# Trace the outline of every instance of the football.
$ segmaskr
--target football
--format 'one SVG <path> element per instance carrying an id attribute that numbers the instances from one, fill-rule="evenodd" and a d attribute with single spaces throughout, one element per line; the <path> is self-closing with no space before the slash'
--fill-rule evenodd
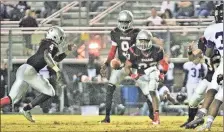
<path id="1" fill-rule="evenodd" d="M 117 58 L 113 58 L 115 59 L 111 60 L 111 64 L 110 62 L 111 68 L 115 69 L 119 69 L 121 65 L 121 61 Z"/>

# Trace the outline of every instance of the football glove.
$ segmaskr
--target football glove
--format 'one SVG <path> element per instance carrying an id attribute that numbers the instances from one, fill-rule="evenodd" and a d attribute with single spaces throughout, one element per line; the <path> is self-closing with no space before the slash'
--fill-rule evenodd
<path id="1" fill-rule="evenodd" d="M 138 74 L 131 74 L 130 77 L 135 80 L 136 80 L 141 76 Z"/>

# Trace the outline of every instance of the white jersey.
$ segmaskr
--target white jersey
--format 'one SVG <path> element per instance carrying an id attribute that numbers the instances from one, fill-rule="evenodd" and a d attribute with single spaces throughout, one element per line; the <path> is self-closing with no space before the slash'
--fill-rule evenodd
<path id="1" fill-rule="evenodd" d="M 202 78 L 200 75 L 200 72 L 203 66 L 204 71 L 204 75 L 206 75 L 208 71 L 207 65 L 203 63 L 204 64 L 197 64 L 197 65 L 192 62 L 186 62 L 185 64 L 184 62 L 183 69 L 187 71 L 188 71 L 187 79 L 187 83 L 192 83 L 196 84 L 194 83 L 200 83 L 198 82 L 203 79 Z"/>
<path id="2" fill-rule="evenodd" d="M 213 24 L 207 27 L 204 32 L 204 36 L 207 41 L 207 47 L 212 47 L 214 46 L 219 52 L 222 58 L 223 56 L 223 23 L 215 23 L 217 24 Z"/>
<path id="3" fill-rule="evenodd" d="M 169 68 L 166 74 L 167 81 L 168 80 L 173 80 L 174 78 L 173 74 L 174 70 L 174 64 L 173 63 L 169 63 Z"/>
<path id="4" fill-rule="evenodd" d="M 160 96 L 164 96 L 166 94 L 164 93 L 170 94 L 170 93 L 169 89 L 165 86 L 162 87 L 158 90 L 160 91 L 158 91 Z"/>

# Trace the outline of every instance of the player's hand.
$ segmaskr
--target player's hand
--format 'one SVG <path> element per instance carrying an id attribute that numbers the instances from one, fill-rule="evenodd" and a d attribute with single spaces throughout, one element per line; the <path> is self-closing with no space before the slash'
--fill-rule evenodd
<path id="1" fill-rule="evenodd" d="M 131 74 L 130 77 L 135 80 L 136 80 L 141 76 L 138 74 Z"/>
<path id="2" fill-rule="evenodd" d="M 106 77 L 107 71 L 106 72 L 107 66 L 108 65 L 104 64 L 101 66 L 100 73 L 102 77 Z"/>
<path id="3" fill-rule="evenodd" d="M 194 41 L 193 41 L 189 44 L 188 48 L 188 52 L 192 52 L 193 51 Z"/>
<path id="4" fill-rule="evenodd" d="M 62 80 L 61 72 L 59 71 L 57 72 L 56 73 L 56 81 L 59 82 Z"/>
<path id="5" fill-rule="evenodd" d="M 165 75 L 162 73 L 159 75 L 159 82 L 164 82 Z"/>
<path id="6" fill-rule="evenodd" d="M 222 85 L 223 83 L 223 75 L 221 74 L 220 73 L 217 77 L 217 81 L 218 85 Z"/>

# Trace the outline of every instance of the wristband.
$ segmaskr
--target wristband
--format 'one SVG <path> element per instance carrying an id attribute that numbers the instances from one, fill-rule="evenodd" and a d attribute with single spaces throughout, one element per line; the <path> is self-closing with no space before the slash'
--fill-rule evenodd
<path id="1" fill-rule="evenodd" d="M 60 71 L 60 70 L 56 64 L 52 69 L 56 72 Z"/>
<path id="2" fill-rule="evenodd" d="M 192 55 L 192 51 L 188 51 L 188 55 Z"/>

